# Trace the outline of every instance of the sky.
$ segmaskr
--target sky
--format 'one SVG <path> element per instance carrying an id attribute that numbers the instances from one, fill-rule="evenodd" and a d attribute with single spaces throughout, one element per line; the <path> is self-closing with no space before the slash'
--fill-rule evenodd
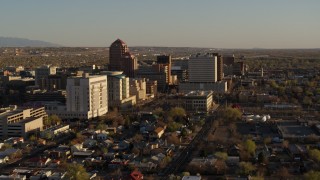
<path id="1" fill-rule="evenodd" d="M 47 41 L 65 46 L 98 47 L 107 47 L 118 38 L 126 42 L 128 46 L 153 46 L 186 47 L 235 48 L 320 48 L 320 0 L 314 0 L 89 0 L 30 0 L 26 1 L 16 0 L 2 0 L 0 4 L 0 36 L 7 37 L 16 37 Z"/>

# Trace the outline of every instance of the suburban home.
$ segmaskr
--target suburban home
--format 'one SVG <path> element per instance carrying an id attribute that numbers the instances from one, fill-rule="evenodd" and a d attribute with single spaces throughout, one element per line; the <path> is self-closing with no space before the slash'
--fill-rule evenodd
<path id="1" fill-rule="evenodd" d="M 62 158 L 63 159 L 67 159 L 71 158 L 71 153 L 70 148 L 69 146 L 61 145 L 59 147 L 49 150 L 47 150 L 43 153 L 47 156 L 53 159 L 58 159 Z"/>
<path id="2" fill-rule="evenodd" d="M 164 133 L 164 128 L 160 127 L 158 127 L 151 133 L 150 137 L 157 138 L 161 138 Z"/>
<path id="3" fill-rule="evenodd" d="M 129 179 L 132 180 L 143 180 L 143 174 L 139 171 L 135 170 L 130 174 Z"/>
<path id="4" fill-rule="evenodd" d="M 4 164 L 8 162 L 9 160 L 9 156 L 5 155 L 0 155 L 0 164 Z"/>
<path id="5" fill-rule="evenodd" d="M 30 167 L 41 167 L 39 168 L 47 167 L 51 161 L 51 159 L 49 158 L 43 158 L 36 157 L 29 159 L 25 164 L 29 166 Z"/>

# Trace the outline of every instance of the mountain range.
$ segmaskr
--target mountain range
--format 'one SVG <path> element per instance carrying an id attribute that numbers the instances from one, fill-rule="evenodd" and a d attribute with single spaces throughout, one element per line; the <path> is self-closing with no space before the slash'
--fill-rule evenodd
<path id="1" fill-rule="evenodd" d="M 32 40 L 23 38 L 7 37 L 0 37 L 0 47 L 57 47 L 62 46 L 57 44 L 56 44 L 48 42 L 37 40 Z"/>

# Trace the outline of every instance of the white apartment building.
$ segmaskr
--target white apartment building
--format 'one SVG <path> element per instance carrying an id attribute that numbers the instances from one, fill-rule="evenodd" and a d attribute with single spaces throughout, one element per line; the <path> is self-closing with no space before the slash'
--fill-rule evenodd
<path id="1" fill-rule="evenodd" d="M 196 54 L 198 55 L 191 56 L 188 62 L 189 78 L 189 82 L 194 83 L 199 83 L 204 82 L 209 83 L 213 83 L 217 82 L 217 56 L 209 53 L 208 54 L 202 55 Z"/>
<path id="2" fill-rule="evenodd" d="M 107 76 L 90 76 L 85 72 L 82 77 L 72 77 L 67 79 L 67 87 L 66 89 L 67 93 L 67 97 L 66 108 L 67 112 L 64 112 L 64 117 L 69 119 L 74 118 L 84 119 L 88 119 L 103 115 L 108 112 L 108 108 L 107 85 Z"/>
<path id="3" fill-rule="evenodd" d="M 145 78 L 138 78 L 136 79 L 130 79 L 130 95 L 135 95 L 136 97 L 136 101 L 144 100 L 147 99 L 146 90 L 146 82 Z"/>
<path id="4" fill-rule="evenodd" d="M 124 75 L 122 71 L 104 71 L 106 72 L 102 72 L 102 74 L 106 74 L 108 78 L 108 103 L 110 107 L 129 107 L 136 104 L 136 97 L 135 95 L 131 96 L 130 93 L 130 87 L 129 78 Z"/>

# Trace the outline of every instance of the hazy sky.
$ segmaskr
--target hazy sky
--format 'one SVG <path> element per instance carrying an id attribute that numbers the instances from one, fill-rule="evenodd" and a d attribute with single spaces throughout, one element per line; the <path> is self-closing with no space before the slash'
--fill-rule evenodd
<path id="1" fill-rule="evenodd" d="M 67 46 L 109 46 L 115 39 L 119 38 L 123 40 L 130 46 L 170 46 L 228 48 L 320 48 L 320 0 L 1 0 L 0 5 L 0 36 L 11 37 L 19 37 L 47 41 Z"/>

